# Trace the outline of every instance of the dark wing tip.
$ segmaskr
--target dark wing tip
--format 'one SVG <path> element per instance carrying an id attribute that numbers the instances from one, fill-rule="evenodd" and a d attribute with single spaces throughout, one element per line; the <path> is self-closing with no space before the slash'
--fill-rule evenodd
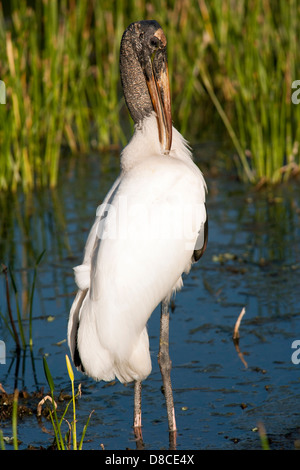
<path id="1" fill-rule="evenodd" d="M 194 250 L 193 255 L 193 262 L 196 262 L 201 258 L 205 251 L 207 246 L 208 238 L 208 217 L 206 205 L 205 203 L 206 216 L 206 220 L 204 224 L 203 234 L 202 231 L 199 236 L 198 238 L 199 240 L 200 235 L 203 237 L 203 242 L 201 247 Z"/>

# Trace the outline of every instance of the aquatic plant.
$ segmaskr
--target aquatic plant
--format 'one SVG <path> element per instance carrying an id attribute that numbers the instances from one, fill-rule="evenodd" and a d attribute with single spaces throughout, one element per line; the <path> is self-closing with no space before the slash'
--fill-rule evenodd
<path id="1" fill-rule="evenodd" d="M 80 388 L 75 395 L 74 382 L 74 375 L 70 361 L 66 354 L 66 362 L 68 374 L 71 382 L 72 390 L 72 397 L 59 420 L 58 418 L 54 396 L 54 391 L 55 387 L 53 379 L 45 357 L 43 359 L 44 370 L 47 381 L 50 388 L 52 409 L 50 413 L 50 417 L 55 436 L 56 445 L 58 450 L 70 450 L 71 448 L 74 450 L 82 450 L 83 442 L 85 435 L 92 413 L 91 412 L 83 429 L 82 435 L 79 443 L 77 443 L 76 418 L 76 399 L 80 394 Z M 65 418 L 66 414 L 71 403 L 73 406 L 73 420 L 70 425 Z M 67 422 L 69 425 L 69 432 L 63 437 L 62 432 L 62 426 L 63 422 Z"/>
<path id="2" fill-rule="evenodd" d="M 206 20 L 206 30 L 211 49 L 214 55 L 213 66 L 217 64 L 218 74 L 211 75 L 204 62 L 199 67 L 204 84 L 231 137 L 238 154 L 237 164 L 240 176 L 247 181 L 264 181 L 276 183 L 299 171 L 299 147 L 300 131 L 299 127 L 300 107 L 293 103 L 291 97 L 293 80 L 300 76 L 299 64 L 300 56 L 297 43 L 300 31 L 299 21 L 300 7 L 297 1 L 276 2 L 269 0 L 254 0 L 250 2 L 242 1 L 228 0 L 224 2 L 213 1 L 208 3 L 206 9 L 204 0 L 198 3 L 202 5 L 202 15 Z"/>
<path id="3" fill-rule="evenodd" d="M 0 50 L 0 76 L 6 87 L 6 105 L 0 105 L 0 189 L 10 189 L 15 190 L 20 184 L 25 192 L 37 187 L 56 186 L 61 152 L 63 146 L 69 148 L 73 153 L 86 152 L 93 146 L 103 146 L 121 138 L 122 132 L 118 127 L 117 84 L 115 79 L 118 63 L 115 52 L 112 59 L 109 55 L 114 42 L 119 43 L 121 31 L 115 31 L 114 18 L 103 10 L 99 12 L 100 6 L 84 2 L 77 3 L 65 0 L 55 0 L 35 1 L 33 9 L 26 0 L 20 2 L 12 1 L 8 20 L 4 15 L 2 3 L 0 1 L 0 39 L 3 46 Z M 104 1 L 100 4 L 105 8 Z"/>
<path id="4" fill-rule="evenodd" d="M 149 19 L 154 18 L 162 24 L 167 33 L 170 75 L 173 101 L 173 119 L 176 126 L 190 141 L 200 141 L 213 126 L 220 132 L 220 123 L 227 133 L 237 156 L 234 161 L 241 179 L 252 182 L 265 181 L 275 183 L 286 179 L 299 170 L 300 106 L 293 103 L 291 99 L 293 81 L 300 78 L 300 52 L 296 42 L 300 32 L 299 12 L 300 6 L 296 0 L 277 2 L 273 0 L 225 0 L 221 2 L 217 0 L 184 0 L 122 1 L 94 0 L 90 2 L 77 2 L 73 0 L 14 1 L 0 4 L 0 78 L 6 85 L 6 105 L 0 104 L 0 190 L 15 190 L 20 185 L 25 192 L 37 187 L 56 185 L 59 172 L 59 164 L 62 153 L 82 154 L 112 145 L 122 145 L 126 142 L 125 135 L 131 126 L 127 117 L 123 119 L 123 101 L 119 85 L 119 46 L 122 33 L 130 22 L 140 18 Z"/>
<path id="5" fill-rule="evenodd" d="M 13 396 L 12 415 L 12 438 L 8 440 L 13 443 L 14 450 L 18 450 L 18 446 L 17 427 L 18 403 L 19 391 L 15 388 Z M 0 448 L 1 450 L 5 450 L 5 442 L 7 439 L 4 438 L 3 432 L 0 428 Z"/>
<path id="6" fill-rule="evenodd" d="M 75 393 L 74 382 L 74 375 L 70 361 L 66 354 L 66 364 L 72 390 L 72 397 L 67 404 L 60 418 L 58 417 L 57 406 L 54 396 L 55 385 L 47 363 L 46 357 L 43 358 L 44 371 L 50 390 L 50 396 L 46 396 L 38 403 L 37 410 L 37 416 L 40 420 L 43 405 L 46 401 L 50 401 L 52 405 L 51 409 L 49 411 L 49 415 L 52 425 L 55 437 L 55 441 L 54 448 L 61 450 L 82 450 L 83 443 L 88 425 L 93 411 L 91 412 L 83 429 L 80 442 L 77 442 L 76 420 L 76 400 L 81 394 L 81 388 L 79 385 L 77 393 Z M 6 450 L 5 443 L 8 442 L 13 444 L 14 450 L 19 450 L 19 443 L 17 435 L 18 406 L 19 390 L 15 388 L 12 398 L 12 410 L 11 414 L 12 424 L 12 438 L 4 437 L 2 429 L 0 429 L 0 450 Z M 73 406 L 73 419 L 70 424 L 66 417 L 69 407 L 72 402 Z M 63 437 L 62 431 L 62 423 L 67 423 L 67 431 Z M 2 387 L 0 387 L 1 391 L 5 392 Z"/>

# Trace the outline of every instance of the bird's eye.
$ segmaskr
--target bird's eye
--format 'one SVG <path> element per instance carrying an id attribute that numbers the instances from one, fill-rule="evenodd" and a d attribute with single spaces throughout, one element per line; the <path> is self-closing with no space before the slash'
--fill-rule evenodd
<path id="1" fill-rule="evenodd" d="M 150 43 L 151 47 L 156 48 L 158 48 L 159 44 L 159 39 L 154 36 L 154 37 L 151 38 Z"/>

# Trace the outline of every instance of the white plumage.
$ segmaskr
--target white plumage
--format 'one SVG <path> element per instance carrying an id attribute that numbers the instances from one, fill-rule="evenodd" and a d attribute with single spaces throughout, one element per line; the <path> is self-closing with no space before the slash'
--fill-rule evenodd
<path id="1" fill-rule="evenodd" d="M 136 127 L 133 137 L 121 154 L 121 174 L 97 211 L 96 218 L 86 244 L 83 264 L 74 268 L 78 292 L 71 309 L 68 328 L 68 340 L 75 364 L 74 351 L 79 350 L 82 371 L 97 380 L 111 381 L 116 377 L 122 382 L 140 381 L 146 378 L 151 371 L 147 322 L 152 312 L 163 299 L 182 286 L 181 274 L 190 270 L 195 249 L 202 247 L 204 242 L 204 225 L 206 221 L 205 197 L 206 185 L 201 172 L 193 162 L 191 153 L 181 134 L 173 128 L 172 146 L 169 154 L 165 156 L 159 140 L 156 116 L 154 112 Z"/>
<path id="2" fill-rule="evenodd" d="M 188 273 L 193 262 L 201 257 L 206 248 L 208 228 L 205 202 L 206 184 L 200 171 L 192 160 L 192 155 L 185 140 L 172 125 L 171 102 L 166 45 L 167 41 L 161 26 L 154 20 L 131 23 L 122 36 L 120 51 L 120 71 L 125 100 L 135 125 L 134 135 L 121 154 L 121 173 L 96 213 L 96 218 L 86 244 L 83 263 L 74 269 L 78 292 L 71 308 L 68 327 L 68 341 L 75 367 L 97 380 L 111 381 L 116 377 L 123 383 L 134 381 L 134 428 L 137 439 L 141 440 L 141 383 L 151 372 L 147 323 L 152 312 L 161 301 L 160 336 L 158 360 L 162 376 L 172 447 L 176 440 L 176 421 L 170 374 L 171 362 L 169 355 L 169 303 L 171 294 L 182 287 L 182 273 Z"/>

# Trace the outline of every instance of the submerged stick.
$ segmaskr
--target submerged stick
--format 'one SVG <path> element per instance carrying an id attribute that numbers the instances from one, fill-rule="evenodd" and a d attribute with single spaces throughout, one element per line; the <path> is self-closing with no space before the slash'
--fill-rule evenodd
<path id="1" fill-rule="evenodd" d="M 233 340 L 236 341 L 239 339 L 239 329 L 241 321 L 243 317 L 246 312 L 245 308 L 244 306 L 240 313 L 235 325 L 233 333 Z"/>
<path id="2" fill-rule="evenodd" d="M 240 359 L 246 368 L 248 368 L 248 365 L 244 358 L 244 357 L 239 347 L 239 327 L 242 319 L 246 311 L 244 306 L 240 313 L 236 322 L 233 333 L 233 340 L 235 348 Z"/>
<path id="3" fill-rule="evenodd" d="M 49 400 L 57 409 L 57 404 L 53 399 L 51 396 L 47 395 L 38 403 L 37 408 L 37 414 L 38 418 L 40 415 L 41 417 L 42 407 L 46 400 Z"/>

